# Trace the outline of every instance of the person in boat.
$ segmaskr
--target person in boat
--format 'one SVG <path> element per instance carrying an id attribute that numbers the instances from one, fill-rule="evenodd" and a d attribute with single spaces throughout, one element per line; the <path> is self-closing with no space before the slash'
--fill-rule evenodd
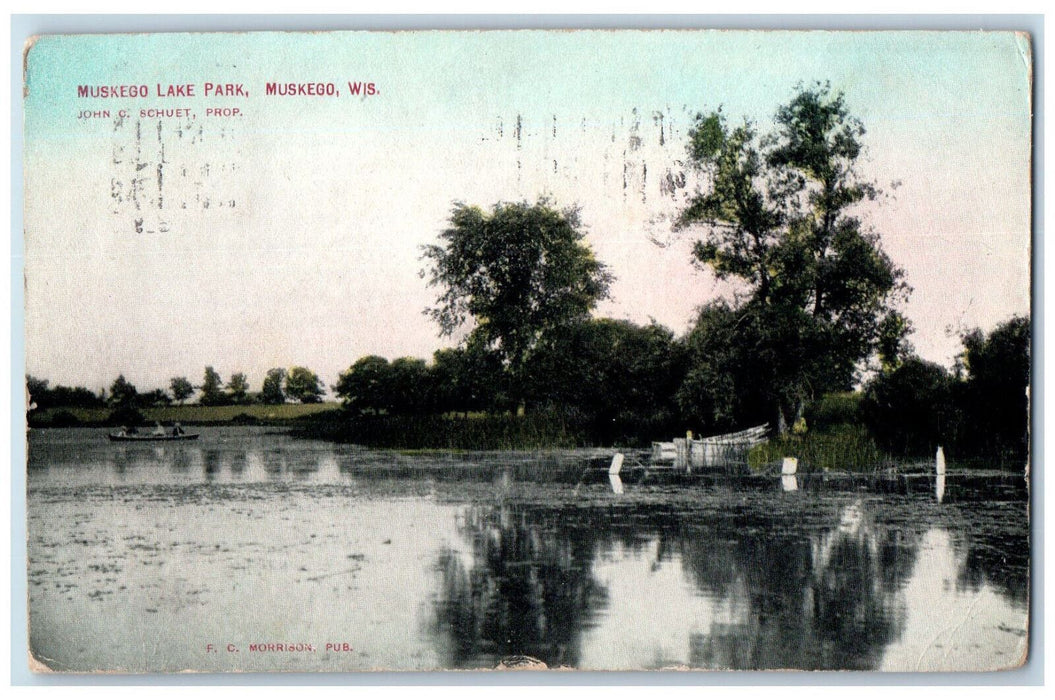
<path id="1" fill-rule="evenodd" d="M 118 430 L 116 434 L 116 435 L 120 437 L 124 437 L 128 435 L 128 428 L 125 426 L 121 426 Z"/>
<path id="2" fill-rule="evenodd" d="M 180 436 L 184 434 L 184 431 L 181 426 L 177 420 L 174 424 L 172 431 L 172 436 Z"/>
<path id="3" fill-rule="evenodd" d="M 126 434 L 129 435 L 133 435 L 138 434 L 138 428 L 134 424 L 127 428 Z"/>
<path id="4" fill-rule="evenodd" d="M 156 421 L 153 433 L 154 436 L 162 436 L 166 435 L 165 430 L 159 421 Z"/>

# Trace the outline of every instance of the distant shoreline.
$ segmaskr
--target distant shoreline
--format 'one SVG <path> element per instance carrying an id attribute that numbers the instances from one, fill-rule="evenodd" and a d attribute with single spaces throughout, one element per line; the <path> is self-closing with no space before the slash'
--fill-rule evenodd
<path id="1" fill-rule="evenodd" d="M 327 412 L 340 410 L 340 403 L 333 402 L 310 404 L 264 404 L 205 406 L 194 404 L 145 408 L 141 409 L 146 424 L 179 422 L 184 425 L 207 425 L 250 424 L 283 426 Z M 105 427 L 113 425 L 109 419 L 112 409 L 104 407 L 96 408 L 55 407 L 32 412 L 27 423 L 32 428 L 71 427 Z"/>
<path id="2" fill-rule="evenodd" d="M 143 408 L 141 427 L 159 422 L 167 428 L 177 422 L 184 426 L 255 426 L 285 428 L 295 437 L 361 445 L 368 448 L 415 454 L 569 450 L 599 450 L 608 456 L 612 451 L 633 452 L 649 449 L 651 441 L 667 439 L 680 433 L 672 425 L 638 425 L 623 434 L 602 435 L 589 423 L 550 412 L 527 416 L 493 415 L 362 416 L 352 419 L 337 402 L 311 404 L 263 404 L 212 406 L 191 405 Z M 864 474 L 897 468 L 907 463 L 932 464 L 932 454 L 894 455 L 879 448 L 863 425 L 853 420 L 815 427 L 807 435 L 772 438 L 752 449 L 744 466 L 751 473 L 764 472 L 778 466 L 783 455 L 796 455 L 800 460 L 800 474 L 842 472 Z M 55 407 L 31 412 L 27 427 L 34 429 L 68 428 L 113 429 L 109 408 Z M 958 468 L 976 469 L 1018 470 L 1023 466 L 1016 454 L 954 454 Z"/>

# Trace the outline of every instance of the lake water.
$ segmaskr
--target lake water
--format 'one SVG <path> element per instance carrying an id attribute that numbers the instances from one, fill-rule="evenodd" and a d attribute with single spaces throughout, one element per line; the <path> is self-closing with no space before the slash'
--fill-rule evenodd
<path id="1" fill-rule="evenodd" d="M 513 654 L 580 669 L 758 669 L 993 670 L 1018 666 L 1028 649 L 1029 530 L 1027 490 L 1022 476 L 969 477 L 952 471 L 941 486 L 931 477 L 891 481 L 758 478 L 673 480 L 641 475 L 628 458 L 627 483 L 611 484 L 597 455 L 573 452 L 554 454 L 405 455 L 293 438 L 264 428 L 202 428 L 199 441 L 156 445 L 108 443 L 102 429 L 34 430 L 28 435 L 28 582 L 31 649 L 43 664 L 66 671 L 407 670 L 490 668 Z"/>

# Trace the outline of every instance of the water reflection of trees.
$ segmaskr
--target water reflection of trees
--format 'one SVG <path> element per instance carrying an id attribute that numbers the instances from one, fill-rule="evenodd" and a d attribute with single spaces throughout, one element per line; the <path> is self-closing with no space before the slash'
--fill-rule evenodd
<path id="1" fill-rule="evenodd" d="M 221 465 L 221 454 L 219 450 L 213 449 L 205 449 L 202 453 L 205 480 L 210 482 L 215 480 L 220 473 Z"/>
<path id="2" fill-rule="evenodd" d="M 750 528 L 742 529 L 736 521 L 717 519 L 710 535 L 686 539 L 682 544 L 683 565 L 701 590 L 727 601 L 735 619 L 718 621 L 706 632 L 692 635 L 689 664 L 696 667 L 751 669 L 793 668 L 800 669 L 875 669 L 886 645 L 895 639 L 904 625 L 904 607 L 897 592 L 911 571 L 915 545 L 900 532 L 877 529 L 870 523 L 858 502 L 842 509 L 837 524 L 826 531 L 798 532 L 788 519 L 753 513 Z"/>
<path id="3" fill-rule="evenodd" d="M 171 474 L 181 476 L 199 476 L 206 483 L 255 479 L 262 475 L 269 480 L 282 481 L 287 479 L 306 480 L 317 478 L 320 473 L 337 474 L 339 469 L 338 460 L 327 450 L 298 450 L 280 446 L 263 448 L 236 444 L 205 443 L 157 447 L 137 446 L 120 446 L 108 455 L 107 459 L 114 474 L 122 478 L 135 467 L 143 467 L 153 474 L 160 468 L 167 468 Z"/>
<path id="4" fill-rule="evenodd" d="M 892 541 L 890 531 L 876 528 L 870 524 L 862 524 L 855 530 L 841 527 L 821 537 L 822 547 L 829 546 L 827 560 L 813 557 L 811 579 L 807 589 L 813 607 L 812 615 L 807 614 L 804 623 L 811 626 L 806 638 L 815 642 L 804 651 L 801 667 L 873 669 L 877 667 L 885 647 L 899 636 L 905 625 L 905 606 L 898 593 L 910 572 L 906 567 L 899 566 L 899 562 L 915 559 L 915 547 L 896 534 Z"/>
<path id="5" fill-rule="evenodd" d="M 119 476 L 125 475 L 133 464 L 133 460 L 127 449 L 118 448 L 114 450 L 110 456 L 111 466 L 114 473 Z"/>
<path id="6" fill-rule="evenodd" d="M 1026 606 L 1029 598 L 1029 577 L 1031 552 L 1028 527 L 1029 519 L 1025 502 L 1012 504 L 1004 503 L 994 504 L 983 510 L 996 512 L 973 513 L 967 517 L 968 521 L 954 540 L 954 545 L 963 562 L 958 573 L 956 583 L 959 589 L 977 590 L 989 583 L 1003 596 L 1015 605 Z"/>
<path id="7" fill-rule="evenodd" d="M 651 542 L 658 560 L 679 559 L 688 580 L 723 610 L 708 630 L 694 633 L 688 638 L 687 661 L 693 667 L 752 669 L 779 668 L 822 669 L 876 669 L 886 646 L 897 638 L 905 623 L 905 607 L 899 593 L 911 571 L 917 554 L 918 533 L 873 524 L 859 502 L 845 507 L 828 527 L 794 530 L 785 516 L 759 510 L 738 518 L 715 512 L 679 517 L 657 508 L 575 508 L 571 513 L 551 506 L 510 504 L 469 507 L 460 529 L 467 549 L 449 548 L 438 559 L 443 584 L 436 606 L 436 623 L 451 667 L 490 665 L 503 655 L 526 654 L 553 664 L 577 665 L 582 655 L 582 636 L 609 603 L 607 592 L 591 573 L 597 562 L 616 547 L 635 552 Z"/>
<path id="8" fill-rule="evenodd" d="M 248 452 L 245 450 L 235 450 L 231 456 L 230 467 L 230 472 L 235 476 L 241 476 L 246 470 L 248 463 Z"/>
<path id="9" fill-rule="evenodd" d="M 275 448 L 271 448 L 263 451 L 262 459 L 265 473 L 272 478 L 278 477 L 285 473 L 286 469 L 286 457 L 285 452 L 281 449 Z"/>
<path id="10" fill-rule="evenodd" d="M 191 471 L 192 465 L 192 459 L 191 450 L 178 447 L 172 451 L 170 466 L 171 471 L 178 474 L 185 474 Z"/>
<path id="11" fill-rule="evenodd" d="M 588 627 L 596 611 L 605 605 L 606 592 L 590 574 L 599 534 L 587 529 L 563 526 L 557 512 L 544 513 L 528 507 L 503 505 L 499 507 L 469 506 L 460 529 L 470 548 L 467 563 L 454 548 L 443 551 L 438 561 L 443 586 L 436 612 L 436 625 L 449 644 L 445 665 L 451 667 L 492 666 L 503 656 L 522 654 L 538 658 L 551 665 L 575 665 L 579 658 L 581 633 Z"/>

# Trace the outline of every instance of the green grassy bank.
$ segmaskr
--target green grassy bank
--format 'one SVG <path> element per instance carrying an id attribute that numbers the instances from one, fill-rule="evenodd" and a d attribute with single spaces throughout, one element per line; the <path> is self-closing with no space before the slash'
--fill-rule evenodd
<path id="1" fill-rule="evenodd" d="M 210 406 L 191 405 L 148 408 L 140 410 L 148 424 L 159 420 L 164 424 L 178 421 L 185 425 L 214 425 L 246 423 L 285 425 L 301 421 L 309 417 L 339 410 L 339 402 L 313 404 L 249 405 Z M 109 424 L 110 408 L 53 408 L 42 411 L 35 411 L 30 414 L 29 423 L 31 427 L 105 426 Z"/>

